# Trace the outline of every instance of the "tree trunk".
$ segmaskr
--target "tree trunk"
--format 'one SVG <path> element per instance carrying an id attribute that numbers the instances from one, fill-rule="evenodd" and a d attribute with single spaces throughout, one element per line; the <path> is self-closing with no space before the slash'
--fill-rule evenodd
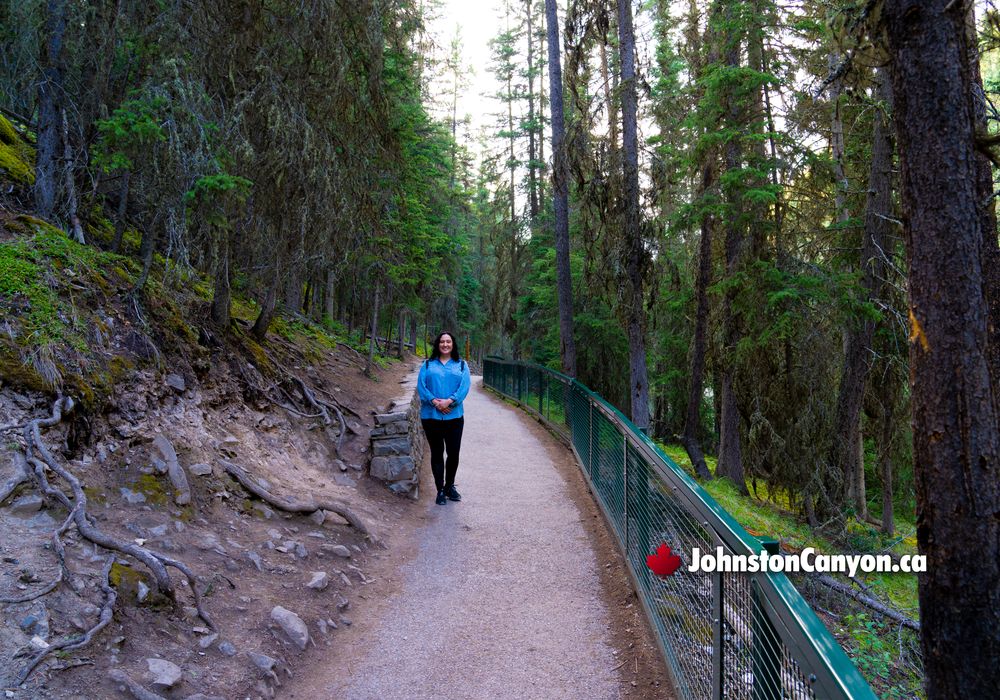
<path id="1" fill-rule="evenodd" d="M 72 238 L 81 245 L 86 243 L 84 234 L 78 212 L 78 203 L 75 182 L 75 161 L 69 136 L 69 127 L 65 107 L 61 111 L 61 118 L 63 147 L 63 161 L 68 213 Z"/>
<path id="2" fill-rule="evenodd" d="M 711 283 L 712 230 L 715 218 L 707 211 L 702 214 L 698 266 L 695 287 L 696 308 L 695 325 L 692 343 L 688 398 L 682 442 L 697 475 L 705 480 L 711 478 L 700 443 L 701 421 L 701 407 L 704 400 L 704 390 L 703 381 L 709 308 L 708 288 Z M 707 151 L 703 160 L 699 193 L 699 200 L 714 188 L 715 169 L 713 152 Z"/>
<path id="3" fill-rule="evenodd" d="M 370 327 L 369 347 L 364 374 L 370 378 L 372 375 L 372 369 L 374 365 L 374 357 L 376 346 L 376 341 L 378 322 L 379 300 L 379 290 L 376 286 Z"/>
<path id="4" fill-rule="evenodd" d="M 632 20 L 631 0 L 617 0 L 618 11 L 621 71 L 623 157 L 624 231 L 627 252 L 626 267 L 628 290 L 628 301 L 626 330 L 629 343 L 630 391 L 632 421 L 640 430 L 649 431 L 649 392 L 644 335 L 645 315 L 643 300 L 643 283 L 646 252 L 644 246 L 640 224 L 638 166 L 637 109 L 637 92 L 634 62 L 635 44 Z"/>
<path id="5" fill-rule="evenodd" d="M 528 185 L 529 215 L 533 226 L 540 211 L 537 179 L 537 171 L 536 144 L 538 133 L 535 123 L 535 106 L 534 83 L 535 76 L 534 55 L 535 38 L 533 32 L 533 0 L 525 0 L 526 18 L 526 38 L 527 42 L 528 118 L 529 155 L 528 166 Z"/>
<path id="6" fill-rule="evenodd" d="M 274 262 L 272 273 L 272 278 L 265 298 L 261 306 L 261 310 L 251 330 L 252 336 L 259 341 L 264 340 L 271 322 L 275 314 L 277 306 L 278 292 L 281 276 L 281 263 L 280 258 Z"/>
<path id="7" fill-rule="evenodd" d="M 740 421 L 734 388 L 733 354 L 741 336 L 740 321 L 733 309 L 738 291 L 730 286 L 723 298 L 722 320 L 725 340 L 725 356 L 723 360 L 721 390 L 720 447 L 716 472 L 717 477 L 728 476 L 742 492 L 747 493 L 745 482 L 740 433 Z M 732 178 L 732 184 L 727 188 L 726 197 L 728 201 L 725 252 L 727 276 L 733 277 L 740 268 L 745 244 L 744 219 L 741 202 L 743 190 L 737 178 Z M 724 90 L 725 119 L 731 134 L 723 147 L 726 173 L 737 173 L 742 167 L 742 136 L 745 126 L 745 112 L 734 89 L 731 85 Z M 725 64 L 734 71 L 740 68 L 741 35 L 737 28 L 731 5 L 726 4 L 724 10 L 726 30 L 722 36 Z"/>
<path id="8" fill-rule="evenodd" d="M 38 91 L 39 113 L 39 127 L 37 139 L 36 166 L 36 177 L 34 189 L 35 204 L 39 215 L 45 219 L 51 219 L 55 212 L 57 193 L 57 183 L 63 91 L 63 44 L 67 21 L 67 0 L 48 0 L 45 24 L 45 55 L 42 61 L 43 69 Z"/>
<path id="9" fill-rule="evenodd" d="M 415 355 L 417 351 L 417 329 L 418 323 L 415 315 L 411 313 L 409 321 L 409 343 Z"/>
<path id="10" fill-rule="evenodd" d="M 397 357 L 402 359 L 404 355 L 404 346 L 405 324 L 406 313 L 405 308 L 400 310 L 398 324 L 398 336 Z"/>
<path id="11" fill-rule="evenodd" d="M 211 308 L 211 318 L 214 323 L 223 330 L 228 329 L 230 322 L 231 296 L 231 262 L 233 233 L 230 228 L 217 228 L 215 233 L 220 237 L 219 256 L 215 271 L 214 290 Z"/>
<path id="12" fill-rule="evenodd" d="M 830 497 L 835 506 L 840 507 L 850 499 L 859 518 L 864 518 L 867 508 L 864 498 L 864 464 L 858 456 L 864 451 L 859 446 L 862 403 L 871 362 L 875 323 L 869 318 L 861 318 L 846 330 L 843 367 L 835 414 L 831 459 L 831 465 L 842 484 Z M 879 110 L 874 121 L 871 164 L 860 261 L 862 300 L 867 303 L 881 297 L 887 272 L 884 256 L 891 243 L 890 218 L 892 211 L 892 182 L 893 146 L 887 113 Z M 886 110 L 891 103 L 889 77 L 884 69 L 877 69 L 876 76 L 879 97 L 886 103 Z"/>
<path id="13" fill-rule="evenodd" d="M 976 121 L 969 97 L 973 90 L 963 4 L 945 0 L 887 0 L 883 12 L 890 50 L 896 133 L 902 167 L 901 187 L 909 267 L 910 359 L 918 549 L 927 556 L 927 572 L 918 577 L 923 658 L 928 699 L 992 697 L 1000 685 L 1000 550 L 1000 445 L 996 396 L 990 377 L 988 313 L 981 253 L 984 237 L 996 234 L 983 231 L 982 203 L 977 186 Z"/>
<path id="14" fill-rule="evenodd" d="M 882 413 L 881 443 L 878 452 L 879 456 L 882 488 L 882 531 L 885 536 L 890 537 L 894 534 L 893 472 L 893 455 L 892 451 L 893 439 L 893 424 L 895 413 L 890 405 Z"/>
<path id="15" fill-rule="evenodd" d="M 328 269 L 326 273 L 325 317 L 325 319 L 332 323 L 336 318 L 336 277 L 332 269 Z"/>
<path id="16" fill-rule="evenodd" d="M 976 153 L 977 193 L 983 205 L 980 213 L 983 235 L 981 251 L 981 262 L 983 270 L 983 291 L 988 307 L 989 361 L 993 387 L 1000 387 L 1000 251 L 997 234 L 996 198 L 993 192 L 993 165 L 984 153 Z M 983 90 L 975 13 L 975 3 L 969 2 L 967 6 L 966 33 L 969 65 L 974 88 L 967 93 L 972 105 L 975 131 L 986 135 L 989 130 L 986 107 L 986 99 Z"/>
<path id="17" fill-rule="evenodd" d="M 569 249 L 568 199 L 568 179 L 565 132 L 560 46 L 557 14 L 555 0 L 545 0 L 548 44 L 553 161 L 553 205 L 554 213 L 558 310 L 559 316 L 561 362 L 563 373 L 575 378 L 577 372 L 573 320 L 572 282 Z"/>
<path id="18" fill-rule="evenodd" d="M 117 213 L 114 237 L 111 248 L 112 252 L 118 253 L 121 247 L 123 237 L 127 224 L 126 220 L 127 212 L 127 206 L 131 172 L 126 169 L 122 174 Z"/>

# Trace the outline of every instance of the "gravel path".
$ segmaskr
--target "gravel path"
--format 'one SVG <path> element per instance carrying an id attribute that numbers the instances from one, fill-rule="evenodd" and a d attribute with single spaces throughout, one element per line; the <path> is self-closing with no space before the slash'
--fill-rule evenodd
<path id="1" fill-rule="evenodd" d="M 364 700 L 451 698 L 550 700 L 561 698 L 611 699 L 620 697 L 616 665 L 594 555 L 576 509 L 552 460 L 560 458 L 525 425 L 532 419 L 487 393 L 477 377 L 467 402 L 461 461 L 456 482 L 464 500 L 444 506 L 434 506 L 432 490 L 422 494 L 428 509 L 428 524 L 420 534 L 419 552 L 401 572 L 403 582 L 400 596 L 388 605 L 377 635 L 343 683 L 332 683 L 318 696 Z"/>

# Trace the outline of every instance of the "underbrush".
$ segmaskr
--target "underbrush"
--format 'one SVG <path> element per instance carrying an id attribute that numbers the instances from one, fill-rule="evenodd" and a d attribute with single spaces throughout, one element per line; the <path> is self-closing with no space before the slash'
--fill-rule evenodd
<path id="1" fill-rule="evenodd" d="M 919 640 L 916 633 L 817 583 L 804 574 L 789 576 L 847 652 L 880 698 L 921 698 L 925 696 L 922 687 L 923 678 L 919 658 Z M 742 494 L 730 479 L 699 480 L 700 485 L 751 534 L 759 537 L 779 539 L 783 550 L 796 552 L 810 546 L 819 553 L 838 554 L 878 554 L 890 552 L 900 555 L 917 553 L 914 523 L 905 517 L 895 518 L 895 536 L 886 536 L 868 523 L 849 522 L 846 541 L 834 541 L 815 531 L 786 508 L 787 502 L 777 493 L 771 501 L 766 485 L 758 483 L 755 497 Z M 865 594 L 887 604 L 914 620 L 919 620 L 916 575 L 907 573 L 859 573 L 857 578 L 865 588 Z M 694 478 L 694 472 L 683 446 L 659 444 L 664 453 Z M 715 472 L 716 458 L 705 457 L 710 471 Z"/>

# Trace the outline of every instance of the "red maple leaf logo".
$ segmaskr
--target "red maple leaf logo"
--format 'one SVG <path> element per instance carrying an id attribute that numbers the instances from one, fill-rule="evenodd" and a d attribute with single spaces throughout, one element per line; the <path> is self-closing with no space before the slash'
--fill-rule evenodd
<path id="1" fill-rule="evenodd" d="M 656 575 L 660 577 L 664 577 L 672 575 L 680 566 L 681 560 L 679 556 L 672 553 L 671 548 L 663 542 L 657 549 L 655 554 L 646 556 L 646 562 L 649 569 Z"/>

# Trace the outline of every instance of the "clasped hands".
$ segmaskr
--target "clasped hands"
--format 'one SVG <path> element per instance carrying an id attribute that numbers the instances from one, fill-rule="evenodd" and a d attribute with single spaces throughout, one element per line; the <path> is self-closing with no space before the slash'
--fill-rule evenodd
<path id="1" fill-rule="evenodd" d="M 440 399 L 434 398 L 431 402 L 434 407 L 440 412 L 444 414 L 450 413 L 452 409 L 452 399 Z"/>

